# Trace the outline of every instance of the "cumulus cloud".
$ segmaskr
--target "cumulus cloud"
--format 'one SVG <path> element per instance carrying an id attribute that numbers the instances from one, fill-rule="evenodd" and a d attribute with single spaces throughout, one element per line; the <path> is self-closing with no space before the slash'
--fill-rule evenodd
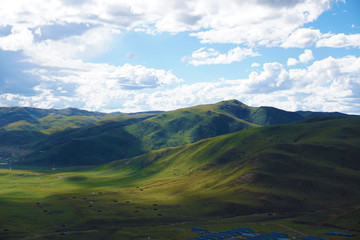
<path id="1" fill-rule="evenodd" d="M 32 70 L 32 74 L 37 75 L 44 80 L 38 90 L 40 93 L 47 92 L 55 98 L 61 99 L 65 92 L 71 92 L 70 96 L 72 97 L 74 102 L 84 108 L 92 110 L 96 110 L 116 108 L 117 105 L 123 104 L 126 98 L 134 94 L 135 90 L 154 89 L 161 87 L 168 86 L 174 83 L 179 83 L 183 81 L 170 72 L 160 69 L 147 68 L 141 65 L 134 66 L 129 64 L 121 66 L 116 66 L 105 64 L 99 64 L 83 63 L 78 65 L 78 69 L 57 70 L 51 69 L 38 69 Z M 53 91 L 57 88 L 63 91 Z"/>
<path id="2" fill-rule="evenodd" d="M 289 66 L 293 66 L 296 65 L 300 62 L 303 63 L 307 63 L 312 60 L 314 59 L 314 57 L 311 50 L 310 49 L 306 49 L 305 48 L 304 53 L 300 54 L 298 59 L 293 58 L 289 58 L 287 62 L 288 67 Z"/>
<path id="3" fill-rule="evenodd" d="M 247 57 L 250 56 L 260 56 L 260 54 L 252 51 L 252 49 L 251 49 L 236 47 L 236 48 L 229 50 L 227 53 L 223 54 L 220 53 L 214 49 L 210 48 L 209 49 L 205 48 L 201 48 L 198 50 L 193 52 L 191 56 L 187 56 L 182 59 L 183 62 L 187 62 L 195 66 L 203 65 L 220 64 L 229 64 L 233 62 L 237 62 L 241 61 Z"/>
<path id="4" fill-rule="evenodd" d="M 260 73 L 254 72 L 250 73 L 248 78 L 235 80 L 227 80 L 216 82 L 189 84 L 182 85 L 173 89 L 163 90 L 159 90 L 151 94 L 146 94 L 141 96 L 142 102 L 147 109 L 162 109 L 167 110 L 210 102 L 214 102 L 233 98 L 238 99 L 252 106 L 273 106 L 288 110 L 336 111 L 360 114 L 360 58 L 353 56 L 338 58 L 329 57 L 322 60 L 316 61 L 311 65 L 304 69 L 299 68 L 286 71 L 283 65 L 276 62 L 264 64 L 263 69 Z M 140 101 L 134 99 L 127 102 L 129 107 Z M 170 104 L 164 105 L 165 102 Z"/>
<path id="5" fill-rule="evenodd" d="M 303 54 L 299 55 L 299 61 L 302 63 L 306 63 L 314 59 L 314 57 L 311 50 L 310 49 L 306 49 Z"/>
<path id="6" fill-rule="evenodd" d="M 23 59 L 30 64 L 31 68 L 23 71 L 39 79 L 31 91 L 34 95 L 28 96 L 20 94 L 2 94 L 0 98 L 0 104 L 7 105 L 15 105 L 39 107 L 43 108 L 71 106 L 93 110 L 111 109 L 123 104 L 125 100 L 133 95 L 135 90 L 152 89 L 168 86 L 183 81 L 168 70 L 150 68 L 140 65 L 125 64 L 121 66 L 117 66 L 100 63 L 91 63 L 86 60 L 105 52 L 110 44 L 113 36 L 120 33 L 108 27 L 101 27 L 91 28 L 79 35 L 71 36 L 56 40 L 48 39 L 41 41 L 34 41 L 34 35 L 39 35 L 40 30 L 34 29 L 35 33 L 25 27 L 11 29 L 10 35 L 0 38 L 0 49 L 12 51 L 22 51 Z"/>
<path id="7" fill-rule="evenodd" d="M 54 87 L 47 86 L 53 82 L 46 82 L 35 89 L 40 93 L 36 96 L 23 96 L 16 94 L 0 94 L 0 104 L 11 103 L 15 105 L 21 102 L 23 106 L 54 107 L 69 105 L 93 110 L 120 111 L 129 112 L 147 110 L 169 110 L 194 105 L 220 101 L 233 98 L 238 99 L 251 106 L 273 106 L 287 110 L 339 111 L 360 114 L 360 57 L 349 56 L 341 58 L 330 57 L 314 62 L 306 68 L 298 68 L 286 70 L 282 64 L 276 62 L 264 64 L 261 72 L 251 72 L 247 78 L 228 81 L 205 82 L 190 84 L 183 84 L 175 87 L 163 88 L 155 87 L 164 84 L 170 84 L 178 79 L 166 71 L 148 70 L 140 66 L 124 66 L 124 70 L 114 66 L 102 66 L 109 69 L 103 72 L 97 68 L 87 76 L 82 76 L 77 71 L 72 82 L 64 82 L 70 78 L 65 76 L 61 84 L 62 90 L 73 91 L 77 93 L 69 96 L 55 94 Z M 129 86 L 125 76 L 132 76 L 137 74 L 138 82 L 147 87 L 154 86 L 155 91 L 150 92 L 140 89 L 136 91 L 127 90 Z M 148 73 L 141 75 L 140 71 L 150 71 L 155 79 L 143 79 Z M 66 83 L 72 86 L 67 87 Z"/>
<path id="8" fill-rule="evenodd" d="M 346 35 L 342 33 L 340 34 L 331 34 L 330 36 L 320 39 L 316 44 L 317 47 L 327 47 L 338 48 L 351 47 L 355 47 L 360 48 L 360 34 L 354 34 Z"/>
<path id="9" fill-rule="evenodd" d="M 302 48 L 311 46 L 312 45 L 321 38 L 322 34 L 321 34 L 320 30 L 316 29 L 305 28 L 301 28 L 291 33 L 291 34 L 281 45 L 281 47 L 287 48 L 294 47 Z"/>
<path id="10" fill-rule="evenodd" d="M 284 68 L 282 64 L 275 62 L 272 63 L 265 63 L 263 66 L 263 71 L 259 74 L 256 72 L 252 72 L 247 80 L 240 81 L 244 92 L 251 93 L 262 93 L 271 92 L 275 89 L 279 90 L 288 87 L 284 85 L 288 82 L 289 75 Z"/>
<path id="11" fill-rule="evenodd" d="M 306 35 L 303 30 L 298 30 L 296 34 L 292 36 L 293 32 L 301 27 L 306 23 L 314 21 L 318 16 L 331 7 L 331 3 L 337 0 L 312 1 L 308 0 L 282 1 L 245 1 L 229 0 L 225 1 L 217 0 L 207 0 L 185 1 L 180 0 L 168 1 L 157 0 L 149 1 L 136 0 L 130 1 L 121 0 L 117 1 L 102 1 L 98 0 L 88 1 L 35 0 L 28 4 L 26 0 L 4 1 L 0 10 L 1 20 L 0 27 L 8 25 L 12 26 L 21 25 L 30 29 L 37 29 L 42 26 L 75 24 L 88 24 L 94 26 L 104 26 L 114 28 L 134 29 L 151 33 L 162 32 L 168 32 L 175 33 L 187 31 L 193 31 L 192 35 L 207 43 L 244 43 L 250 45 L 262 45 L 271 46 L 281 44 L 290 36 L 289 42 L 285 46 L 296 45 L 298 41 L 304 41 L 298 39 L 298 35 Z"/>
<path id="12" fill-rule="evenodd" d="M 289 66 L 293 66 L 298 64 L 299 62 L 297 59 L 293 58 L 289 58 L 287 62 L 288 67 Z"/>
<path id="13" fill-rule="evenodd" d="M 320 14 L 330 8 L 331 1 L 292 1 L 292 4 L 289 4 L 285 1 L 276 1 L 277 4 L 270 4 L 266 1 L 246 1 L 240 2 L 230 1 L 225 4 L 219 4 L 215 7 L 208 10 L 210 14 L 204 16 L 207 21 L 207 30 L 201 31 L 190 35 L 200 38 L 203 43 L 245 43 L 251 45 L 260 45 L 273 46 L 278 45 L 285 41 L 291 33 L 303 26 L 304 23 L 310 22 L 317 18 Z M 289 43 L 283 47 L 289 47 L 299 41 L 301 36 L 306 35 L 304 31 L 298 30 L 297 34 L 290 38 Z M 304 42 L 308 43 L 309 39 Z M 312 34 L 316 33 L 313 30 Z"/>
<path id="14" fill-rule="evenodd" d="M 0 37 L 0 48 L 7 51 L 17 51 L 21 50 L 26 49 L 32 45 L 33 41 L 33 35 L 31 31 L 25 27 L 23 26 L 16 26 L 12 27 L 11 32 L 8 36 Z"/>

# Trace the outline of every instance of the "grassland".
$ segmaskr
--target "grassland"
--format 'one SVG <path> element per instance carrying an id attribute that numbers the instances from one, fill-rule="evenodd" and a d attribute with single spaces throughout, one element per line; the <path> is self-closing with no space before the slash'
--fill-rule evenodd
<path id="1" fill-rule="evenodd" d="M 175 179 L 162 180 L 151 184 L 137 185 L 144 182 L 134 181 L 131 174 L 126 172 L 114 174 L 107 171 L 92 170 L 60 171 L 44 172 L 24 170 L 12 170 L 4 169 L 0 171 L 2 183 L 1 196 L 0 239 L 147 239 L 148 235 L 153 239 L 185 239 L 197 235 L 189 230 L 193 227 L 207 228 L 213 232 L 239 227 L 247 227 L 255 229 L 256 233 L 263 233 L 275 231 L 287 232 L 295 237 L 300 237 L 305 235 L 322 236 L 325 231 L 342 231 L 346 229 L 359 234 L 359 223 L 360 209 L 357 205 L 328 209 L 322 209 L 315 212 L 305 211 L 296 211 L 285 213 L 257 213 L 227 216 L 222 216 L 220 212 L 216 214 L 207 214 L 212 211 L 218 210 L 223 201 L 224 195 L 219 193 L 215 204 L 204 200 L 210 196 L 203 193 L 195 197 L 186 199 L 177 196 L 172 190 L 177 187 Z"/>
<path id="2" fill-rule="evenodd" d="M 185 239 L 197 235 L 190 231 L 191 227 L 202 227 L 217 231 L 239 227 L 251 227 L 258 233 L 274 231 L 285 231 L 296 237 L 304 235 L 322 236 L 325 231 L 343 231 L 347 229 L 360 235 L 360 161 L 360 118 L 316 118 L 293 124 L 254 128 L 203 140 L 198 142 L 177 147 L 155 150 L 140 156 L 120 160 L 96 167 L 59 168 L 53 171 L 46 169 L 21 170 L 19 166 L 0 170 L 1 187 L 0 192 L 0 238 L 7 239 L 145 239 L 149 236 L 153 239 Z"/>

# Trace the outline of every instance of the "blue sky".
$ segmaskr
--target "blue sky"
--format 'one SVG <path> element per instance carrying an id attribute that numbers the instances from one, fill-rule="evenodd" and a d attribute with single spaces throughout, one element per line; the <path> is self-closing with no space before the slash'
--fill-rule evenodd
<path id="1" fill-rule="evenodd" d="M 0 106 L 24 106 L 44 108 L 60 108 L 73 107 L 96 111 L 110 112 L 114 111 L 131 112 L 154 110 L 171 110 L 201 104 L 213 103 L 229 99 L 237 99 L 251 106 L 272 106 L 287 110 L 335 111 L 360 114 L 360 2 L 356 0 L 343 1 L 339 0 L 180 0 L 167 1 L 161 0 L 145 1 L 101 0 L 35 0 L 30 3 L 24 0 L 0 1 L 0 102 Z"/>

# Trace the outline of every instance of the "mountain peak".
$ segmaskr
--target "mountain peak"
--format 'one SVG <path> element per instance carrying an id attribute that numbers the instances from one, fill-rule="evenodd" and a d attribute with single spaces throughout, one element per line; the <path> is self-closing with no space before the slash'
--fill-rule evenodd
<path id="1" fill-rule="evenodd" d="M 224 104 L 231 104 L 242 105 L 247 106 L 247 105 L 243 103 L 236 99 L 232 99 L 228 100 L 225 100 L 220 102 L 221 105 L 221 103 Z"/>

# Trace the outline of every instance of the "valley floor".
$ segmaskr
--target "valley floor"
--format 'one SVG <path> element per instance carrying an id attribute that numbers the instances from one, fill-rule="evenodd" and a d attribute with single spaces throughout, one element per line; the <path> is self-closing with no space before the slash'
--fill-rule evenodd
<path id="1" fill-rule="evenodd" d="M 175 192 L 158 190 L 174 187 L 171 183 L 175 179 L 170 179 L 157 182 L 138 181 L 132 180 L 130 175 L 125 171 L 110 172 L 97 170 L 74 169 L 65 171 L 0 169 L 0 239 L 109 239 L 184 239 L 196 237 L 197 233 L 190 231 L 193 227 L 209 229 L 212 233 L 241 227 L 254 229 L 256 234 L 261 234 L 269 232 L 284 232 L 297 239 L 310 235 L 332 239 L 344 239 L 340 237 L 323 235 L 326 231 L 334 231 L 341 232 L 350 231 L 360 236 L 360 204 L 329 209 L 321 209 L 311 212 L 303 212 L 251 213 L 238 216 L 222 209 L 222 199 L 214 199 L 205 202 L 199 197 L 183 198 Z"/>

